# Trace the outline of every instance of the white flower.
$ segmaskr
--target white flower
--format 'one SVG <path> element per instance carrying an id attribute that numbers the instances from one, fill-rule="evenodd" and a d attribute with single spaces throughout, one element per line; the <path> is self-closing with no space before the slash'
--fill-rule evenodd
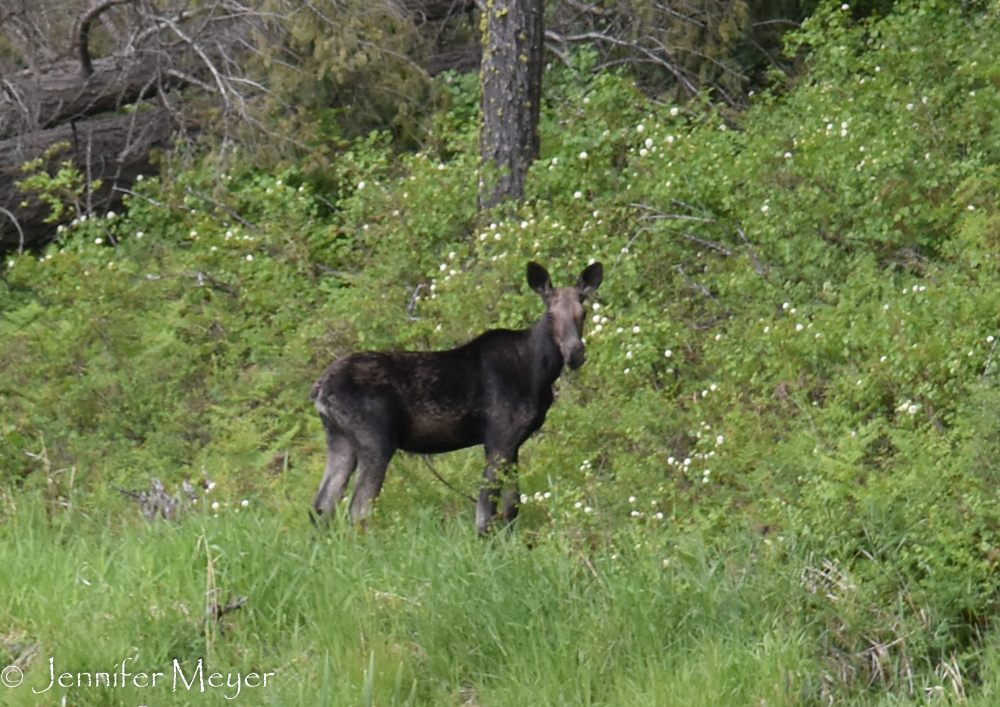
<path id="1" fill-rule="evenodd" d="M 137 231 L 136 234 L 135 233 L 137 239 L 141 239 L 144 235 L 143 231 L 139 230 L 141 231 Z"/>
<path id="2" fill-rule="evenodd" d="M 110 220 L 111 219 L 115 219 L 116 215 L 114 211 L 108 211 L 106 215 L 106 218 Z"/>
<path id="3" fill-rule="evenodd" d="M 142 174 L 138 174 L 135 179 L 135 181 L 143 181 L 144 177 Z"/>
<path id="4" fill-rule="evenodd" d="M 8 268 L 13 268 L 15 265 L 15 261 L 13 260 L 9 260 L 7 264 L 8 266 Z"/>
<path id="5" fill-rule="evenodd" d="M 213 502 L 211 506 L 211 507 L 213 511 L 217 511 L 218 510 L 220 506 L 219 502 Z"/>
<path id="6" fill-rule="evenodd" d="M 672 107 L 670 111 L 670 115 L 673 116 L 677 116 L 680 110 L 676 107 Z"/>
<path id="7" fill-rule="evenodd" d="M 911 415 L 914 415 L 919 409 L 917 405 L 910 405 L 907 409 L 907 413 Z"/>
<path id="8" fill-rule="evenodd" d="M 784 302 L 782 306 L 782 309 L 785 310 L 789 309 L 790 304 L 788 302 Z"/>
<path id="9" fill-rule="evenodd" d="M 578 509 L 582 507 L 582 502 L 579 502 L 579 501 L 574 504 L 574 508 Z"/>
<path id="10" fill-rule="evenodd" d="M 796 331 L 802 331 L 803 329 L 803 325 L 801 324 L 797 324 L 795 328 L 796 328 Z"/>
<path id="11" fill-rule="evenodd" d="M 600 322 L 600 315 L 596 314 L 592 317 L 592 322 L 596 324 Z"/>
<path id="12" fill-rule="evenodd" d="M 683 461 L 683 465 L 686 467 L 690 466 L 691 462 L 691 459 L 689 458 L 685 458 Z"/>
<path id="13" fill-rule="evenodd" d="M 95 244 L 99 245 L 103 243 L 103 239 L 99 237 L 96 237 L 94 241 Z"/>
<path id="14" fill-rule="evenodd" d="M 847 3 L 843 3 L 845 4 L 842 4 L 841 9 L 844 11 L 846 11 L 850 9 L 850 7 Z"/>
<path id="15" fill-rule="evenodd" d="M 494 236 L 495 241 L 501 241 L 502 238 L 501 233 L 497 232 Z"/>
<path id="16" fill-rule="evenodd" d="M 652 138 L 647 138 L 644 143 L 646 148 L 652 148 L 653 144 L 653 142 Z"/>
<path id="17" fill-rule="evenodd" d="M 603 328 L 601 324 L 597 324 L 594 328 L 595 333 L 597 333 L 601 332 Z"/>
<path id="18" fill-rule="evenodd" d="M 647 156 L 648 152 L 649 151 L 645 148 L 641 148 L 639 152 L 640 156 L 643 157 Z"/>
<path id="19" fill-rule="evenodd" d="M 970 212 L 975 210 L 975 205 L 971 204 L 970 203 L 967 207 L 967 208 Z"/>
<path id="20" fill-rule="evenodd" d="M 365 181 L 360 181 L 357 186 L 357 190 L 363 190 L 365 187 Z"/>
<path id="21" fill-rule="evenodd" d="M 217 246 L 212 245 L 210 249 L 212 252 L 216 252 L 217 250 Z"/>
<path id="22" fill-rule="evenodd" d="M 573 196 L 575 199 L 579 199 L 583 196 L 581 191 L 577 191 L 575 192 L 574 192 Z"/>
<path id="23" fill-rule="evenodd" d="M 586 151 L 582 151 L 579 156 L 580 160 L 586 160 L 588 159 L 588 155 Z"/>
<path id="24" fill-rule="evenodd" d="M 557 165 L 558 163 L 558 159 L 557 157 L 553 157 L 551 161 L 551 165 Z"/>
<path id="25" fill-rule="evenodd" d="M 634 326 L 632 330 L 634 334 L 639 334 L 640 332 L 640 327 L 638 326 Z"/>
<path id="26" fill-rule="evenodd" d="M 634 496 L 630 496 L 628 500 L 629 500 L 630 503 L 635 503 L 635 499 L 636 500 Z"/>
<path id="27" fill-rule="evenodd" d="M 914 107 L 914 104 L 910 103 L 909 102 L 906 106 L 906 108 L 908 111 L 912 111 Z"/>
<path id="28" fill-rule="evenodd" d="M 249 503 L 250 502 L 246 499 L 245 499 L 241 501 L 241 506 L 245 508 L 246 507 L 248 507 Z"/>
<path id="29" fill-rule="evenodd" d="M 880 362 L 885 362 L 887 359 L 888 358 L 884 355 L 880 357 Z"/>
<path id="30" fill-rule="evenodd" d="M 593 509 L 591 507 L 587 506 L 585 507 L 584 508 L 584 512 L 589 514 L 590 513 L 591 513 Z"/>
<path id="31" fill-rule="evenodd" d="M 197 238 L 198 234 L 197 231 L 193 230 L 191 230 L 189 234 L 189 237 L 192 238 Z"/>
<path id="32" fill-rule="evenodd" d="M 671 349 L 667 349 L 664 353 L 665 357 L 667 358 L 671 358 L 672 356 L 672 351 Z"/>
<path id="33" fill-rule="evenodd" d="M 763 331 L 764 331 L 765 335 L 767 332 L 768 334 L 770 329 L 769 326 L 765 326 Z"/>
<path id="34" fill-rule="evenodd" d="M 716 439 L 716 446 L 720 446 L 723 444 L 724 440 L 724 436 L 722 435 L 718 435 Z"/>
<path id="35" fill-rule="evenodd" d="M 785 159 L 789 159 L 792 157 L 792 153 L 791 152 L 787 152 L 783 154 Z"/>
<path id="36" fill-rule="evenodd" d="M 596 302 L 592 304 L 592 308 L 595 312 L 599 310 L 600 310 L 601 306 L 600 304 Z"/>
<path id="37" fill-rule="evenodd" d="M 526 494 L 521 494 L 520 496 L 520 500 L 522 504 L 524 504 L 528 502 L 529 498 Z"/>
<path id="38" fill-rule="evenodd" d="M 638 517 L 641 515 L 639 511 L 636 510 L 632 510 L 630 514 L 631 517 Z"/>
<path id="39" fill-rule="evenodd" d="M 522 229 L 526 229 L 528 226 L 529 225 L 527 221 L 523 221 L 519 224 Z"/>
<path id="40" fill-rule="evenodd" d="M 664 516 L 662 512 L 658 512 L 655 517 L 659 520 L 662 520 Z"/>
<path id="41" fill-rule="evenodd" d="M 645 129 L 643 124 L 639 124 L 636 128 L 636 132 L 641 134 L 644 130 Z"/>
<path id="42" fill-rule="evenodd" d="M 761 207 L 761 212 L 763 213 L 767 213 L 769 210 L 769 205 L 765 204 Z"/>
<path id="43" fill-rule="evenodd" d="M 252 262 L 253 260 L 254 259 L 252 254 L 247 254 L 246 259 L 248 262 Z"/>
<path id="44" fill-rule="evenodd" d="M 456 254 L 453 251 L 448 254 L 448 259 L 450 260 L 454 258 Z"/>
<path id="45" fill-rule="evenodd" d="M 630 372 L 630 368 L 625 368 L 624 371 L 625 374 L 629 374 Z"/>
<path id="46" fill-rule="evenodd" d="M 995 339 L 995 337 L 991 335 L 986 338 L 987 343 L 992 343 Z M 13 263 L 13 261 L 11 261 L 11 266 Z"/>

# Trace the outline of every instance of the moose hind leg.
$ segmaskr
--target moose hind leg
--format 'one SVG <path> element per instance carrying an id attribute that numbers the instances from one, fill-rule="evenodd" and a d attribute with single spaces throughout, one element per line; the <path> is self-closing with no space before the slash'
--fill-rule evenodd
<path id="1" fill-rule="evenodd" d="M 394 452 L 393 448 L 380 447 L 360 450 L 358 462 L 359 473 L 350 505 L 350 512 L 352 523 L 362 521 L 370 512 L 372 504 L 380 492 L 385 478 L 388 464 Z"/>
<path id="2" fill-rule="evenodd" d="M 330 514 L 334 513 L 337 503 L 342 499 L 350 477 L 357 465 L 357 456 L 353 446 L 347 436 L 332 426 L 327 419 L 323 419 L 324 425 L 326 431 L 328 452 L 325 472 L 313 502 L 313 507 L 317 512 Z"/>

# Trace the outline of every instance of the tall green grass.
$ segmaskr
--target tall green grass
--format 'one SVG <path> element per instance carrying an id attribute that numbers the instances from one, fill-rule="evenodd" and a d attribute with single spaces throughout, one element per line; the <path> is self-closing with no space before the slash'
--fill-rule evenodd
<path id="1" fill-rule="evenodd" d="M 188 681 L 201 659 L 205 676 L 272 672 L 267 687 L 242 687 L 237 703 L 295 705 L 826 705 L 828 689 L 821 676 L 829 668 L 818 649 L 822 617 L 806 609 L 802 558 L 773 556 L 755 532 L 710 543 L 668 528 L 663 535 L 671 550 L 667 559 L 649 551 L 638 534 L 636 551 L 608 554 L 574 538 L 500 532 L 484 542 L 475 538 L 469 517 L 444 521 L 427 512 L 378 521 L 363 534 L 342 525 L 317 530 L 300 514 L 251 507 L 219 514 L 192 512 L 179 523 L 132 524 L 110 518 L 48 517 L 42 503 L 28 500 L 0 531 L 0 609 L 9 659 L 30 644 L 38 644 L 20 687 L 0 687 L 0 703 L 15 705 L 169 705 L 229 704 L 235 689 L 173 686 L 173 660 L 178 660 Z M 76 686 L 76 673 L 114 672 L 127 657 L 129 674 L 163 672 L 157 686 L 94 688 Z M 952 681 L 918 673 L 912 699 L 954 697 Z M 217 620 L 206 620 L 206 595 L 224 604 L 245 595 L 247 604 Z M 49 657 L 73 686 L 34 694 L 48 685 Z M 854 704 L 895 704 L 908 699 L 898 693 Z M 979 676 L 982 704 L 988 704 L 992 674 Z"/>
<path id="2" fill-rule="evenodd" d="M 301 515 L 249 509 L 219 515 L 192 513 L 178 524 L 124 525 L 102 518 L 50 524 L 41 505 L 28 502 L 0 532 L 0 610 L 7 632 L 5 644 L 39 644 L 20 687 L 0 689 L 2 702 L 13 705 L 70 704 L 224 704 L 234 690 L 206 688 L 205 694 L 172 689 L 172 660 L 179 660 L 188 679 L 201 658 L 207 674 L 275 672 L 267 687 L 243 688 L 239 700 L 243 704 L 713 705 L 728 704 L 796 704 L 812 690 L 813 653 L 801 622 L 781 598 L 797 590 L 787 574 L 758 573 L 749 544 L 713 551 L 690 539 L 679 545 L 669 566 L 643 552 L 611 557 L 559 540 L 540 539 L 533 545 L 517 534 L 501 533 L 484 542 L 476 539 L 467 518 L 446 522 L 426 514 L 411 514 L 405 524 L 381 523 L 362 534 L 344 527 L 316 530 Z M 50 656 L 57 672 L 108 672 L 129 657 L 129 673 L 165 671 L 156 688 L 74 687 L 33 694 L 47 685 Z M 245 607 L 206 622 L 206 593 L 214 588 L 222 603 L 246 595 Z"/>

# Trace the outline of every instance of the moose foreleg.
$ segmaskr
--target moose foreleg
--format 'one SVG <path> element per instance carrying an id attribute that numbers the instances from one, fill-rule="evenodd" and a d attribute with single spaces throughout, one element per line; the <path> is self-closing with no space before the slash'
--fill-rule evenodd
<path id="1" fill-rule="evenodd" d="M 516 471 L 517 450 L 504 454 L 493 453 L 489 455 L 484 474 L 485 482 L 478 499 L 476 515 L 476 528 L 480 536 L 484 534 L 497 511 L 498 502 L 502 501 L 502 516 L 505 523 L 511 523 L 516 517 L 518 512 L 519 494 Z"/>

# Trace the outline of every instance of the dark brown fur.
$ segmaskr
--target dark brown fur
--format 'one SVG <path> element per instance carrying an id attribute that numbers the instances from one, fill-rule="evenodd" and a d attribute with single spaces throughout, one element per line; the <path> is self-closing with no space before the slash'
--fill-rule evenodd
<path id="1" fill-rule="evenodd" d="M 319 513 L 331 513 L 344 494 L 351 474 L 358 467 L 359 475 L 350 506 L 352 520 L 363 519 L 381 488 L 389 461 L 397 449 L 418 453 L 439 453 L 482 444 L 486 454 L 485 483 L 478 498 L 476 528 L 482 534 L 495 514 L 502 485 L 496 474 L 510 468 L 511 483 L 502 490 L 504 520 L 508 522 L 517 516 L 519 495 L 513 470 L 521 444 L 540 427 L 553 400 L 552 386 L 565 365 L 577 369 L 585 360 L 582 338 L 583 300 L 597 289 L 602 279 L 602 264 L 596 263 L 583 270 L 576 287 L 554 289 L 544 267 L 531 262 L 527 267 L 529 284 L 546 303 L 546 314 L 528 330 L 490 330 L 459 348 L 437 352 L 359 352 L 340 359 L 327 368 L 310 394 L 323 422 L 329 446 L 326 470 L 312 506 Z"/>

